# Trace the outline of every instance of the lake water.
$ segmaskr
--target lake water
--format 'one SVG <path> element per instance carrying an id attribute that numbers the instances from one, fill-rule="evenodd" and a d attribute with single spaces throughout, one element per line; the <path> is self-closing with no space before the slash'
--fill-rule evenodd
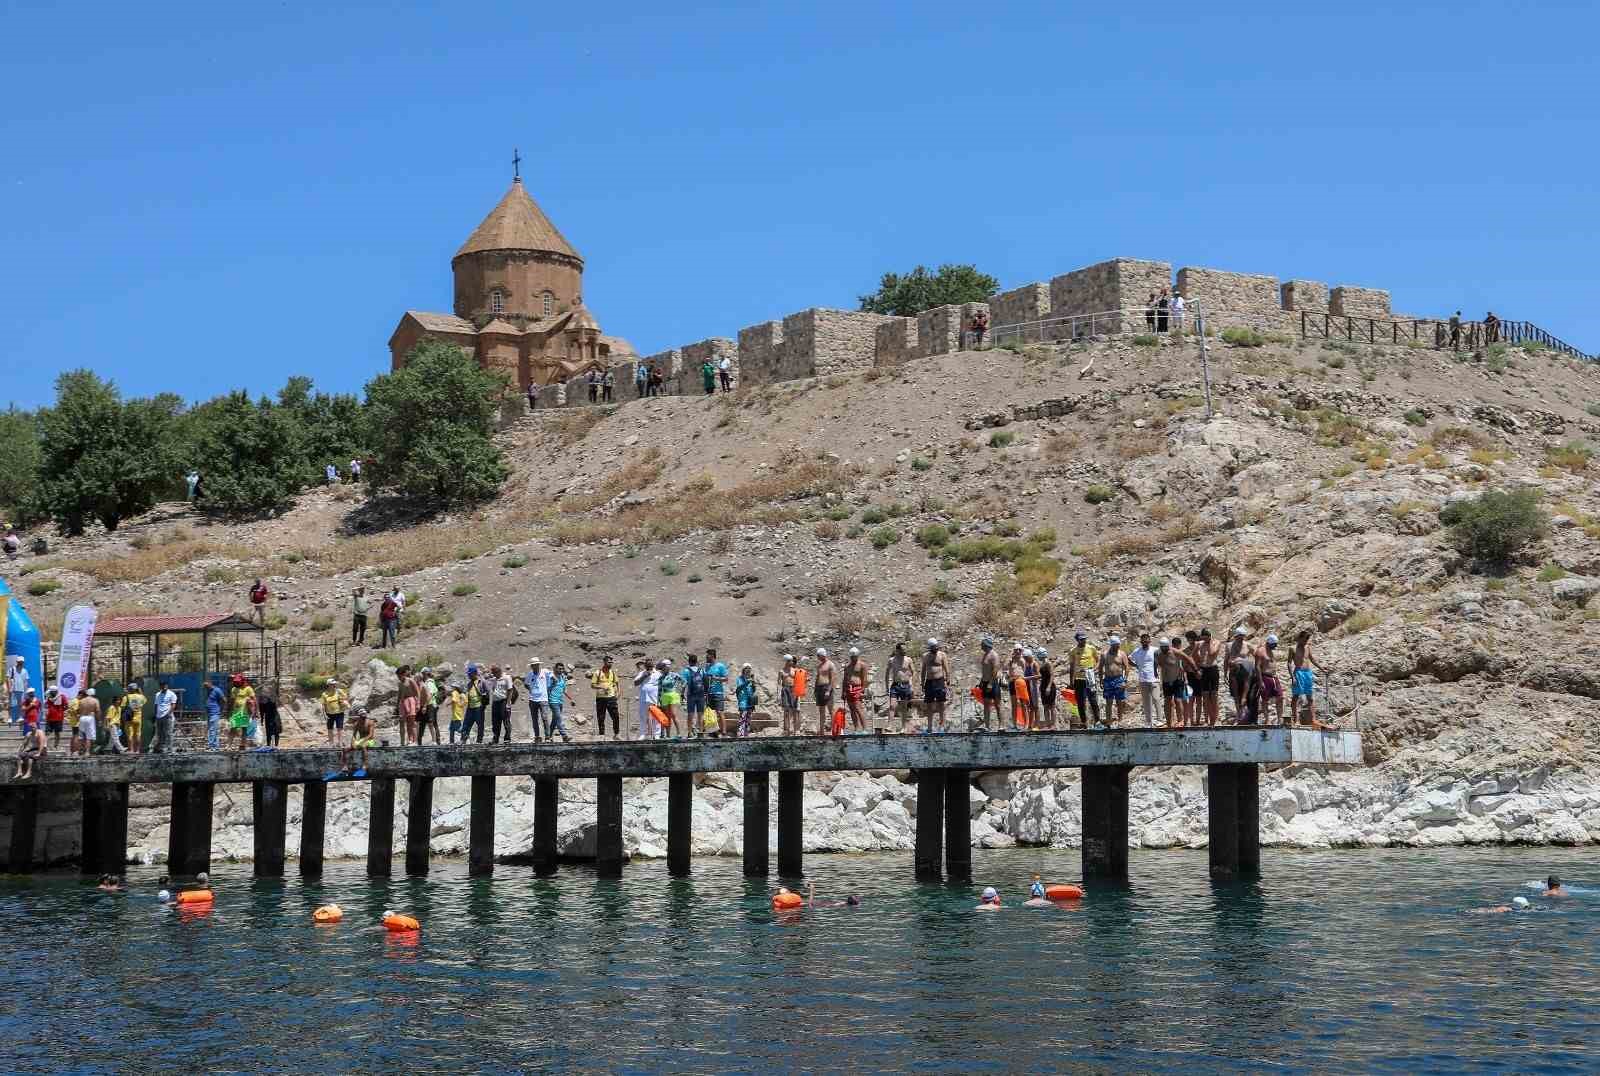
<path id="1" fill-rule="evenodd" d="M 1088 898 L 1068 910 L 1020 908 L 1031 873 L 1076 880 L 1076 851 L 975 851 L 977 885 L 996 884 L 1013 905 L 996 914 L 973 913 L 977 888 L 913 884 L 910 855 L 808 857 L 820 898 L 860 894 L 863 907 L 816 909 L 779 919 L 768 908 L 773 885 L 744 881 L 737 859 L 697 859 L 692 879 L 670 880 L 662 863 L 631 863 L 622 882 L 602 882 L 579 866 L 542 881 L 525 868 L 501 865 L 492 880 L 468 879 L 464 862 L 438 861 L 429 879 L 369 883 L 361 863 L 333 863 L 321 883 L 252 880 L 248 865 L 217 868 L 218 901 L 209 916 L 183 916 L 155 902 L 155 869 L 133 871 L 130 892 L 109 895 L 66 875 L 0 881 L 0 913 L 9 929 L 0 1017 L 0 1055 L 7 1071 L 291 1070 L 304 1072 L 529 1070 L 1185 1070 L 1594 1071 L 1600 992 L 1595 980 L 1600 872 L 1589 849 L 1265 852 L 1260 883 L 1214 887 L 1202 852 L 1134 852 L 1129 888 L 1091 886 Z M 375 927 L 386 907 L 417 915 L 425 929 L 408 941 Z M 1542 901 L 1528 884 L 1553 870 L 1581 890 L 1567 902 Z M 1523 894 L 1538 910 L 1505 916 L 1467 913 Z M 313 927 L 311 909 L 334 900 L 346 909 L 342 925 Z"/>

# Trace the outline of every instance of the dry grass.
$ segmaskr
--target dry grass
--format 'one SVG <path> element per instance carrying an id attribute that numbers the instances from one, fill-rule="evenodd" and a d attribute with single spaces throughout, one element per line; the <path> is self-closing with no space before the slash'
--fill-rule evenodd
<path id="1" fill-rule="evenodd" d="M 1155 501 L 1149 505 L 1146 511 L 1147 516 L 1152 522 L 1163 523 L 1183 514 L 1183 509 L 1169 500 L 1163 499 Z"/>
<path id="2" fill-rule="evenodd" d="M 583 439 L 594 424 L 594 418 L 580 409 L 575 409 L 544 418 L 540 426 L 541 431 L 551 434 L 561 447 L 568 447 Z"/>
<path id="3" fill-rule="evenodd" d="M 368 568 L 387 575 L 407 573 L 453 561 L 474 559 L 502 546 L 525 540 L 531 536 L 531 528 L 504 520 L 481 517 L 472 519 L 420 525 L 353 539 L 340 539 L 323 548 L 301 550 L 297 570 L 327 576 Z"/>
<path id="4" fill-rule="evenodd" d="M 136 550 L 125 554 L 90 558 L 53 565 L 85 573 L 104 583 L 145 581 L 167 572 L 182 568 L 199 559 L 210 557 L 227 558 L 244 561 L 253 559 L 256 554 L 246 547 L 198 539 L 184 539 Z"/>
<path id="5" fill-rule="evenodd" d="M 590 511 L 603 505 L 621 494 L 644 489 L 653 483 L 664 471 L 665 465 L 660 448 L 652 447 L 642 456 L 626 464 L 621 468 L 608 474 L 589 491 L 562 497 L 559 503 L 562 512 L 577 513 Z M 705 490 L 709 490 L 711 481 L 709 476 L 703 476 L 708 484 Z"/>
<path id="6" fill-rule="evenodd" d="M 1475 448 L 1467 455 L 1470 461 L 1481 466 L 1491 466 L 1498 461 L 1507 461 L 1510 457 L 1506 450 L 1499 448 Z"/>
<path id="7" fill-rule="evenodd" d="M 1547 462 L 1550 466 L 1563 469 L 1575 474 L 1582 474 L 1587 470 L 1593 456 L 1592 450 L 1580 441 L 1570 441 L 1563 445 L 1546 449 Z"/>
<path id="8" fill-rule="evenodd" d="M 1430 438 L 1433 444 L 1444 449 L 1465 447 L 1486 448 L 1493 443 L 1492 439 L 1480 431 L 1460 425 L 1451 425 L 1442 427 L 1434 431 Z"/>
<path id="9" fill-rule="evenodd" d="M 1133 431 L 1118 440 L 1114 448 L 1114 454 L 1121 459 L 1128 460 L 1144 457 L 1165 451 L 1166 444 L 1164 436 L 1157 430 L 1147 429 Z"/>
<path id="10" fill-rule="evenodd" d="M 1070 459 L 1075 453 L 1080 443 L 1080 439 L 1077 433 L 1072 431 L 1064 431 L 1050 434 L 1043 447 L 1043 453 L 1046 458 L 1054 462 L 1063 462 Z"/>

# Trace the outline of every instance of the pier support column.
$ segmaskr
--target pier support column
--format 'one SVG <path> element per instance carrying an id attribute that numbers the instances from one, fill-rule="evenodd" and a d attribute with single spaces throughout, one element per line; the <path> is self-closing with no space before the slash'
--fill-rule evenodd
<path id="1" fill-rule="evenodd" d="M 944 773 L 944 795 L 946 880 L 952 882 L 970 882 L 972 874 L 970 791 L 970 771 L 963 769 L 946 769 Z"/>
<path id="2" fill-rule="evenodd" d="M 172 803 L 169 830 L 169 873 L 176 877 L 193 876 L 208 870 L 211 851 L 214 784 L 210 782 L 179 782 L 172 785 Z"/>
<path id="3" fill-rule="evenodd" d="M 547 877 L 555 874 L 557 866 L 557 828 L 559 797 L 559 779 L 554 777 L 536 777 L 535 782 L 535 809 L 533 855 L 535 876 Z M 602 798 L 608 780 L 615 780 L 616 844 L 616 873 L 608 876 L 620 876 L 621 790 L 620 779 L 600 778 L 599 783 Z M 600 830 L 604 829 L 604 820 L 597 816 L 597 864 L 600 856 Z M 604 800 L 597 799 L 597 808 Z"/>
<path id="4" fill-rule="evenodd" d="M 496 777 L 492 775 L 479 775 L 471 777 L 471 789 L 469 835 L 469 876 L 491 876 L 494 870 L 495 804 Z"/>
<path id="5" fill-rule="evenodd" d="M 287 817 L 288 782 L 279 780 L 260 780 L 252 783 L 252 824 L 254 847 L 253 871 L 256 877 L 282 877 L 284 872 Z"/>
<path id="6" fill-rule="evenodd" d="M 686 773 L 673 773 L 668 776 L 668 818 L 667 857 L 669 874 L 674 877 L 686 877 L 690 872 L 692 828 L 693 775 Z"/>
<path id="7" fill-rule="evenodd" d="M 318 878 L 323 872 L 327 785 L 322 781 L 309 781 L 303 787 L 301 830 L 300 835 L 299 870 L 301 877 Z"/>
<path id="8" fill-rule="evenodd" d="M 1208 844 L 1210 875 L 1216 879 L 1231 879 L 1237 877 L 1240 867 L 1239 832 L 1239 771 L 1245 767 L 1238 764 L 1210 764 L 1208 768 L 1207 782 L 1208 800 Z"/>
<path id="9" fill-rule="evenodd" d="M 601 878 L 620 878 L 622 873 L 623 855 L 622 822 L 623 786 L 621 776 L 601 776 L 597 780 L 596 873 Z M 551 819 L 550 826 L 554 829 L 554 810 L 548 812 Z"/>
<path id="10" fill-rule="evenodd" d="M 82 788 L 81 873 L 86 874 L 122 873 L 126 865 L 128 799 L 128 784 L 84 784 Z"/>
<path id="11" fill-rule="evenodd" d="M 392 871 L 395 786 L 394 778 L 377 777 L 369 781 L 369 824 L 367 873 L 369 877 L 390 878 Z"/>
<path id="12" fill-rule="evenodd" d="M 429 871 L 433 785 L 433 777 L 410 777 L 409 781 L 408 816 L 408 828 L 406 844 L 406 871 L 408 875 L 427 875 Z"/>
<path id="13" fill-rule="evenodd" d="M 804 772 L 796 770 L 783 770 L 778 774 L 778 873 L 780 877 L 799 878 L 803 876 L 803 818 Z"/>
<path id="14" fill-rule="evenodd" d="M 29 786 L 10 786 L 0 791 L 4 801 L 3 812 L 11 818 L 11 831 L 8 854 L 7 869 L 9 873 L 20 874 L 31 872 L 37 832 L 38 788 Z"/>
<path id="15" fill-rule="evenodd" d="M 745 877 L 766 877 L 769 873 L 768 821 L 770 796 L 769 787 L 769 771 L 753 771 L 744 773 L 743 818 L 743 873 Z"/>
<path id="16" fill-rule="evenodd" d="M 918 881 L 939 881 L 942 876 L 942 843 L 944 823 L 943 813 L 945 789 L 942 770 L 926 769 L 916 773 L 917 798 L 916 802 L 915 875 Z"/>
<path id="17" fill-rule="evenodd" d="M 1095 765 L 1082 768 L 1082 874 L 1084 878 L 1127 880 L 1129 842 L 1128 807 L 1130 766 Z"/>
<path id="18" fill-rule="evenodd" d="M 1238 871 L 1239 875 L 1258 875 L 1260 871 L 1259 794 L 1259 766 L 1255 764 L 1239 764 L 1234 767 L 1236 784 L 1235 795 Z"/>

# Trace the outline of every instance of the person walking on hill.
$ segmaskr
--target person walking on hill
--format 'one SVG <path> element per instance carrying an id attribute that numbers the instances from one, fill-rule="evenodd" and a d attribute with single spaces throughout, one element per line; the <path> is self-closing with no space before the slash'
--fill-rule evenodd
<path id="1" fill-rule="evenodd" d="M 1459 351 L 1461 342 L 1462 318 L 1460 309 L 1449 320 L 1450 345 L 1452 350 Z"/>
<path id="2" fill-rule="evenodd" d="M 1148 294 L 1144 314 L 1148 332 L 1152 334 L 1156 332 L 1156 293 L 1153 291 Z"/>
<path id="3" fill-rule="evenodd" d="M 981 726 L 988 730 L 991 710 L 997 722 L 1000 718 L 1001 680 L 1001 663 L 992 638 L 985 635 L 980 642 L 981 651 L 979 691 L 982 710 L 981 715 Z"/>
<path id="4" fill-rule="evenodd" d="M 977 349 L 982 347 L 989 327 L 989 316 L 986 310 L 979 309 L 973 312 L 969 320 L 969 328 L 971 336 L 971 347 Z"/>
<path id="5" fill-rule="evenodd" d="M 586 385 L 588 402 L 592 404 L 599 402 L 599 384 L 597 371 L 591 368 L 586 374 Z"/>
<path id="6" fill-rule="evenodd" d="M 362 470 L 361 462 L 359 458 L 351 458 L 349 466 L 350 483 L 355 484 L 359 484 L 361 480 Z"/>
<path id="7" fill-rule="evenodd" d="M 664 379 L 659 363 L 651 363 L 649 369 L 649 395 L 656 398 L 662 394 Z"/>
<path id="8" fill-rule="evenodd" d="M 380 603 L 379 615 L 380 627 L 380 648 L 387 648 L 397 643 L 399 614 L 399 605 L 392 594 L 385 594 Z M 364 624 L 361 630 L 364 637 Z"/>
<path id="9" fill-rule="evenodd" d="M 896 642 L 892 655 L 885 667 L 884 678 L 885 693 L 893 706 L 899 732 L 906 733 L 913 695 L 912 685 L 913 662 L 907 653 L 904 642 Z"/>
<path id="10" fill-rule="evenodd" d="M 816 652 L 817 662 L 813 692 L 813 698 L 817 709 L 819 722 L 818 736 L 828 736 L 831 730 L 831 717 L 838 674 L 837 667 L 829 657 L 826 648 L 818 648 Z"/>
<path id="11" fill-rule="evenodd" d="M 1185 301 L 1182 295 L 1174 292 L 1170 305 L 1171 325 L 1171 330 L 1174 334 L 1181 335 L 1183 331 L 1183 327 L 1185 308 Z"/>
<path id="12" fill-rule="evenodd" d="M 612 664 L 611 655 L 603 655 L 600 667 L 590 674 L 589 681 L 595 697 L 597 726 L 596 735 L 603 738 L 605 734 L 606 718 L 610 715 L 614 740 L 620 740 L 620 720 L 618 708 L 618 675 Z"/>
<path id="13" fill-rule="evenodd" d="M 404 611 L 407 603 L 407 597 L 399 585 L 395 583 L 388 596 L 394 605 L 393 626 L 393 641 L 397 643 L 402 624 Z"/>
<path id="14" fill-rule="evenodd" d="M 1158 335 L 1165 334 L 1168 328 L 1169 311 L 1170 305 L 1167 291 L 1163 289 L 1156 303 L 1156 323 L 1155 330 Z"/>
<path id="15" fill-rule="evenodd" d="M 937 638 L 928 638 L 920 669 L 925 725 L 925 733 L 929 734 L 942 729 L 949 696 L 950 673 L 948 659 Z"/>
<path id="16" fill-rule="evenodd" d="M 859 648 L 853 646 L 849 648 L 849 657 L 843 675 L 843 694 L 849 715 L 852 732 L 866 732 L 866 726 L 864 718 L 864 701 L 868 685 L 869 672 L 867 663 L 861 655 Z"/>
<path id="17" fill-rule="evenodd" d="M 250 607 L 250 615 L 254 622 L 264 626 L 265 608 L 270 595 L 269 590 L 262 578 L 257 577 L 248 593 L 248 599 Z"/>
<path id="18" fill-rule="evenodd" d="M 338 485 L 340 479 L 339 472 L 335 464 L 329 462 L 325 467 L 325 475 L 326 485 L 333 486 Z"/>
<path id="19" fill-rule="evenodd" d="M 363 586 L 356 586 L 352 596 L 352 645 L 358 645 L 363 644 L 367 628 L 370 600 L 367 596 Z"/>
<path id="20" fill-rule="evenodd" d="M 1500 320 L 1491 310 L 1485 313 L 1484 322 L 1485 344 L 1492 344 L 1498 342 L 1500 337 Z"/>

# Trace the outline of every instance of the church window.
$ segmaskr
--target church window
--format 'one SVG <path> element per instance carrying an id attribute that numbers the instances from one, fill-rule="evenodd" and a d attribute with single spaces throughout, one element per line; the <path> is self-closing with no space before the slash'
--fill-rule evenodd
<path id="1" fill-rule="evenodd" d="M 496 289 L 490 293 L 490 309 L 492 314 L 498 315 L 504 313 L 504 295 L 500 290 Z"/>
<path id="2" fill-rule="evenodd" d="M 548 292 L 543 295 L 543 316 L 548 317 L 554 313 L 554 296 Z"/>

